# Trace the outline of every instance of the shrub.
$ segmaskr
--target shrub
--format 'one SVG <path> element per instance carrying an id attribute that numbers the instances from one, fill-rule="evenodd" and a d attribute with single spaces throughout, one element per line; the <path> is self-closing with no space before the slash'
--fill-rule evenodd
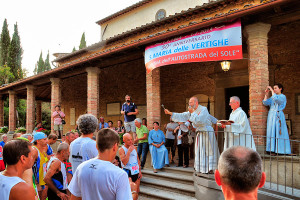
<path id="1" fill-rule="evenodd" d="M 15 132 L 16 133 L 26 133 L 26 129 L 24 127 L 20 127 L 16 129 Z"/>
<path id="2" fill-rule="evenodd" d="M 0 133 L 7 133 L 8 131 L 8 127 L 3 127 L 0 129 Z"/>

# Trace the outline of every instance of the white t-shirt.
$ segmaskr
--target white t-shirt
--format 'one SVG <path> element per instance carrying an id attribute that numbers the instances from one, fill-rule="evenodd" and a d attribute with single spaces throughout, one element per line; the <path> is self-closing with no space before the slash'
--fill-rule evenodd
<path id="1" fill-rule="evenodd" d="M 96 142 L 90 138 L 86 137 L 85 138 L 79 137 L 71 143 L 70 148 L 70 154 L 69 161 L 71 162 L 72 166 L 72 170 L 73 174 L 75 173 L 78 166 L 80 164 L 83 162 L 96 157 L 98 155 L 98 151 L 96 147 Z"/>
<path id="2" fill-rule="evenodd" d="M 118 167 L 114 165 L 110 162 L 101 160 L 94 158 L 79 165 L 69 185 L 68 189 L 74 196 L 78 197 L 82 197 L 82 200 L 132 200 L 132 196 L 127 173 Z"/>

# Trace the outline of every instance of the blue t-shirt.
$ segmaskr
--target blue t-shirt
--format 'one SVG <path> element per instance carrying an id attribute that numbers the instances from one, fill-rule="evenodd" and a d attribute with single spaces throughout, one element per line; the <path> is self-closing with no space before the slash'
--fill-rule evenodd
<path id="1" fill-rule="evenodd" d="M 104 128 L 108 128 L 108 126 L 109 128 L 108 123 L 104 122 Z M 99 123 L 99 129 L 103 128 L 102 127 L 102 123 Z"/>
<path id="2" fill-rule="evenodd" d="M 122 110 L 120 111 L 125 111 L 124 120 L 126 122 L 131 122 L 135 120 L 136 119 L 136 115 L 127 115 L 128 112 L 135 112 L 135 109 L 137 109 L 137 106 L 133 103 L 131 102 L 129 105 L 125 102 L 122 106 Z"/>
<path id="3" fill-rule="evenodd" d="M 1 141 L 0 144 L 3 148 L 5 144 L 5 142 L 3 141 Z"/>
<path id="4" fill-rule="evenodd" d="M 53 150 L 49 144 L 47 144 L 48 148 L 47 149 L 47 155 L 52 155 L 53 154 Z"/>

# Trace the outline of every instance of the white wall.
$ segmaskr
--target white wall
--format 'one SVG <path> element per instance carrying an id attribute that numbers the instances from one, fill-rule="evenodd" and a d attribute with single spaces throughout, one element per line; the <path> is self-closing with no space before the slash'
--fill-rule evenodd
<path id="1" fill-rule="evenodd" d="M 208 0 L 155 0 L 152 2 L 147 4 L 133 10 L 128 13 L 124 14 L 109 21 L 108 21 L 101 25 L 101 37 L 103 34 L 103 40 L 104 40 L 127 31 L 148 23 L 155 21 L 155 17 L 158 10 L 163 9 L 166 11 L 166 16 L 173 15 L 176 13 L 180 13 L 183 10 L 187 10 L 194 7 L 203 5 L 203 3 L 208 3 Z M 104 33 L 103 32 L 106 26 L 107 27 Z"/>

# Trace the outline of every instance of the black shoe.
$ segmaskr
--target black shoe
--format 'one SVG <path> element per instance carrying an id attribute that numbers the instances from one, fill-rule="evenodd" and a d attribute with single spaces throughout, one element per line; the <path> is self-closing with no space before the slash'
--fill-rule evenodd
<path id="1" fill-rule="evenodd" d="M 144 169 L 144 166 L 141 166 L 141 169 Z"/>

